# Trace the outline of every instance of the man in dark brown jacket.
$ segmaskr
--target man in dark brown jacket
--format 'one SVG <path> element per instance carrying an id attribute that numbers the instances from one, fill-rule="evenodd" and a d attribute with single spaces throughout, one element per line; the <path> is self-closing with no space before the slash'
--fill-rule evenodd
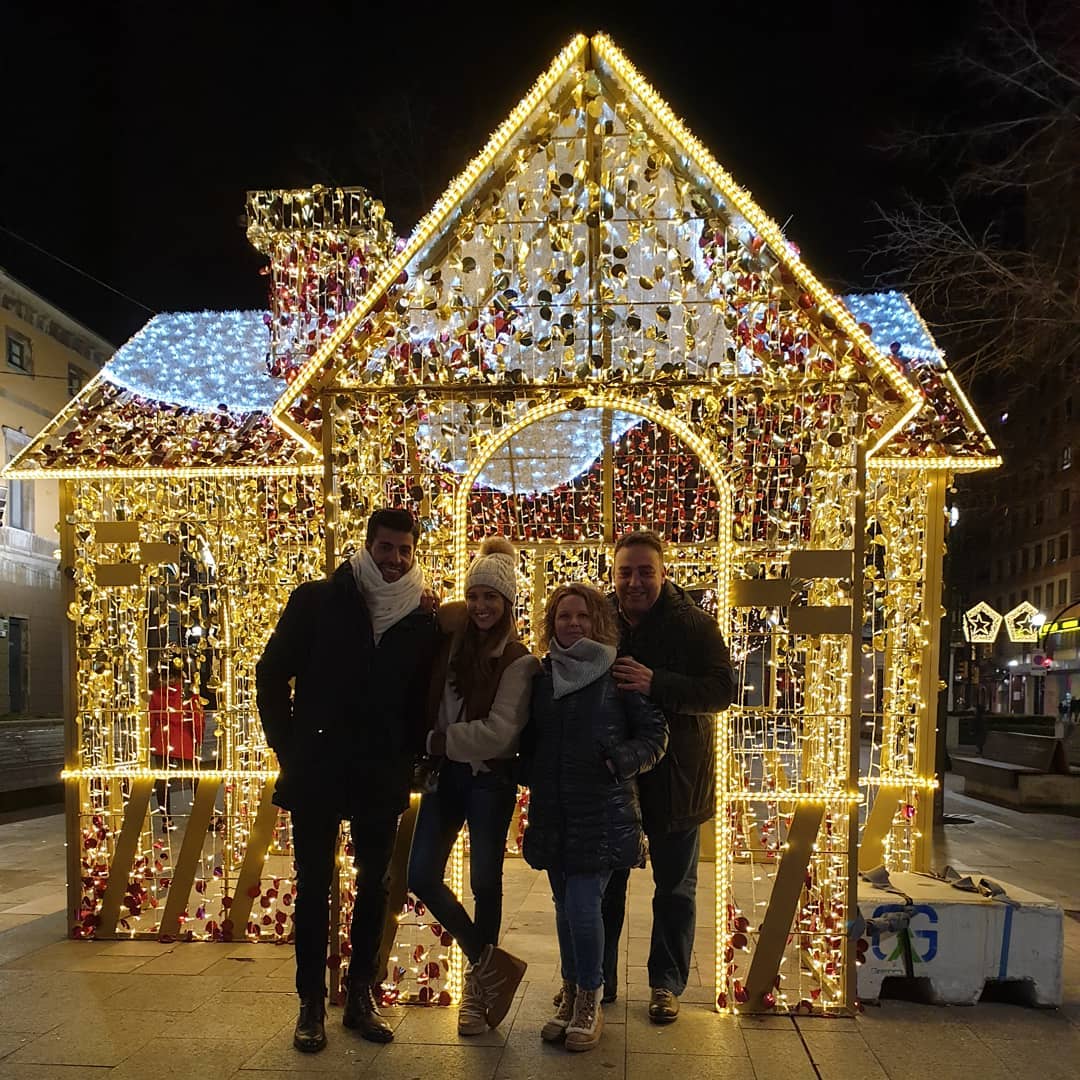
<path id="1" fill-rule="evenodd" d="M 733 699 L 734 677 L 729 652 L 716 621 L 698 607 L 684 590 L 666 579 L 661 539 L 652 532 L 633 532 L 616 543 L 614 567 L 615 603 L 621 627 L 620 655 L 611 670 L 620 688 L 644 694 L 662 709 L 669 723 L 668 753 L 655 769 L 639 778 L 643 819 L 654 879 L 653 922 L 648 967 L 651 994 L 648 1014 L 654 1023 L 674 1022 L 688 977 L 696 923 L 696 891 L 700 826 L 715 815 L 715 761 L 714 714 L 729 707 Z M 605 942 L 605 1000 L 613 1000 L 617 991 L 617 950 L 624 916 L 628 870 L 613 874 L 604 898 Z"/>

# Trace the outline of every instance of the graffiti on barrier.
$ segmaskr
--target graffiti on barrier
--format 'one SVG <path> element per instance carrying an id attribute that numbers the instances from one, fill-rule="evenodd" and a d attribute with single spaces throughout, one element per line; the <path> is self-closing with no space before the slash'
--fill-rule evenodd
<path id="1" fill-rule="evenodd" d="M 892 961 L 903 957 L 903 935 L 907 934 L 911 944 L 912 963 L 928 963 L 936 956 L 938 945 L 938 930 L 932 929 L 938 922 L 938 915 L 934 907 L 926 904 L 909 905 L 899 904 L 885 904 L 878 907 L 871 916 L 871 923 L 881 917 L 896 913 L 906 912 L 910 913 L 909 929 L 899 931 L 895 936 L 896 942 L 892 951 L 887 957 L 881 947 L 881 934 L 875 927 L 871 926 L 871 946 L 874 956 L 881 961 Z"/>

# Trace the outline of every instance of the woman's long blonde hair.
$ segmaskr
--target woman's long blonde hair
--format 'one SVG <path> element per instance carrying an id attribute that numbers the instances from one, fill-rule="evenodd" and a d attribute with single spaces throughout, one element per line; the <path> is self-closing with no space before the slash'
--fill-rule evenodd
<path id="1" fill-rule="evenodd" d="M 540 632 L 540 647 L 544 652 L 548 651 L 551 641 L 555 636 L 555 621 L 559 604 L 568 596 L 578 596 L 584 600 L 592 623 L 591 638 L 603 644 L 618 645 L 620 635 L 612 607 L 603 593 L 588 584 L 576 582 L 559 586 L 550 594 L 547 600 L 543 625 Z"/>

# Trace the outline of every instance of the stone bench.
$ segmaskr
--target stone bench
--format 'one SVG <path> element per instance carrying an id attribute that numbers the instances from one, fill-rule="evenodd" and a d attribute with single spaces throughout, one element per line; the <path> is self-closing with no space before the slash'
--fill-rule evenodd
<path id="1" fill-rule="evenodd" d="M 1067 807 L 1080 805 L 1080 773 L 1070 768 L 1063 741 L 1054 737 L 1013 732 L 992 732 L 987 736 L 981 755 L 950 754 L 952 771 L 964 778 L 964 794 L 1017 807 Z"/>

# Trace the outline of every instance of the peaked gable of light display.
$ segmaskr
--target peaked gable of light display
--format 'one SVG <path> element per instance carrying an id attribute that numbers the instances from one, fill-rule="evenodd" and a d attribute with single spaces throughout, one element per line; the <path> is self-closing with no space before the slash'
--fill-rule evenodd
<path id="1" fill-rule="evenodd" d="M 42 473 L 72 477 L 104 472 L 124 473 L 221 471 L 260 474 L 316 467 L 305 446 L 285 436 L 271 425 L 267 413 L 280 393 L 280 381 L 269 376 L 266 363 L 269 339 L 265 313 L 256 311 L 166 313 L 155 316 L 124 344 L 90 381 L 4 469 L 4 476 L 31 478 Z"/>
<path id="2" fill-rule="evenodd" d="M 895 359 L 924 399 L 923 407 L 901 427 L 889 444 L 869 458 L 874 469 L 893 468 L 945 469 L 957 471 L 972 471 L 999 467 L 1002 461 L 992 441 L 947 364 L 944 354 L 915 305 L 906 294 L 895 291 L 847 294 L 840 298 L 880 349 Z"/>
<path id="3" fill-rule="evenodd" d="M 664 298 L 703 309 L 699 355 L 682 355 L 666 366 L 701 383 L 718 373 L 751 374 L 781 349 L 779 340 L 765 332 L 740 343 L 723 323 L 724 292 L 745 289 L 740 275 L 719 265 L 737 247 L 755 262 L 745 274 L 773 284 L 791 306 L 800 308 L 844 362 L 837 364 L 842 382 L 858 378 L 875 384 L 878 400 L 889 399 L 875 445 L 882 446 L 923 404 L 919 390 L 861 329 L 842 303 L 819 282 L 777 226 L 687 129 L 605 35 L 574 38 L 418 226 L 400 253 L 381 273 L 365 297 L 300 370 L 271 411 L 275 422 L 316 450 L 311 427 L 317 392 L 335 381 L 348 364 L 348 350 L 369 350 L 362 382 L 386 385 L 419 382 L 403 361 L 410 352 L 418 368 L 428 364 L 429 355 L 447 353 L 447 342 L 414 336 L 379 354 L 381 312 L 453 309 L 453 289 L 469 295 L 478 276 L 489 281 L 485 303 L 501 304 L 510 317 L 481 328 L 496 345 L 506 323 L 530 308 L 564 304 L 582 342 L 581 304 L 598 307 L 604 303 L 606 283 L 597 287 L 593 271 L 608 253 L 576 250 L 574 230 L 608 222 L 608 232 L 617 232 L 620 206 L 629 258 L 613 257 L 614 292 L 664 317 Z M 519 208 L 508 208 L 514 193 L 538 203 L 555 200 L 566 229 L 566 266 L 549 270 L 555 289 L 525 297 L 517 286 L 522 264 L 536 255 L 536 243 L 525 237 L 491 266 L 483 265 L 471 246 L 474 224 L 490 230 Z M 622 161 L 654 145 L 658 158 L 638 189 L 636 181 L 620 190 L 629 172 L 607 171 L 598 179 L 588 175 L 588 160 L 559 160 L 561 145 L 580 140 L 591 125 L 604 138 L 630 147 Z M 558 371 L 560 348 L 545 361 L 536 351 L 552 339 L 519 332 L 513 338 L 533 350 L 528 370 L 539 382 L 597 386 L 604 374 L 587 369 L 607 366 L 624 383 L 654 381 L 647 348 L 641 370 L 617 357 L 602 365 L 586 356 L 572 376 Z M 671 226 L 664 245 L 656 244 L 657 272 L 668 272 L 662 297 L 656 275 L 632 269 L 637 252 L 633 214 L 659 221 L 669 209 Z M 522 368 L 487 363 L 487 357 L 435 380 L 482 384 L 521 382 Z M 466 339 L 476 330 L 465 321 L 459 336 L 462 354 L 479 353 Z M 644 188 L 663 171 L 667 190 Z M 441 274 L 449 266 L 455 277 L 448 283 Z M 675 284 L 681 279 L 686 288 L 677 298 Z M 689 243 L 690 224 L 699 231 Z M 590 279 L 583 292 L 577 278 Z"/>

